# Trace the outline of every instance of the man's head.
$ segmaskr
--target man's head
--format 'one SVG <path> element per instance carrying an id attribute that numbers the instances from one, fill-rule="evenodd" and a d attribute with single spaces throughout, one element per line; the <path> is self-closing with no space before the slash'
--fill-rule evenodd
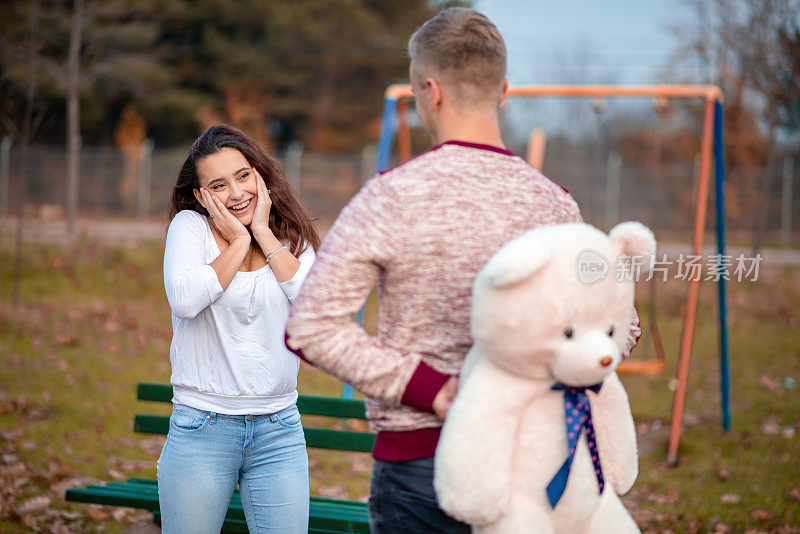
<path id="1" fill-rule="evenodd" d="M 408 45 L 410 60 L 410 76 L 417 99 L 425 96 L 420 94 L 429 89 L 429 82 L 432 78 L 441 86 L 447 95 L 450 104 L 457 108 L 476 107 L 498 107 L 502 97 L 506 71 L 506 48 L 502 37 L 494 24 L 483 15 L 473 10 L 465 8 L 452 8 L 444 11 L 428 21 L 413 34 Z"/>

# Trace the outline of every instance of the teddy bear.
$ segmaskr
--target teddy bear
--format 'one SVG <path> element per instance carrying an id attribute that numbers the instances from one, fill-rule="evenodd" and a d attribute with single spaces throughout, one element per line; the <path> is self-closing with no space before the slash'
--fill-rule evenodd
<path id="1" fill-rule="evenodd" d="M 440 506 L 451 516 L 470 524 L 477 533 L 618 533 L 640 531 L 618 496 L 630 490 L 638 474 L 636 435 L 628 398 L 615 370 L 623 358 L 633 317 L 635 277 L 651 268 L 656 246 L 652 232 L 636 221 L 617 224 L 608 235 L 584 222 L 538 227 L 505 244 L 483 267 L 473 285 L 471 320 L 473 344 L 466 357 L 459 380 L 459 390 L 444 423 L 434 462 L 434 484 Z"/>

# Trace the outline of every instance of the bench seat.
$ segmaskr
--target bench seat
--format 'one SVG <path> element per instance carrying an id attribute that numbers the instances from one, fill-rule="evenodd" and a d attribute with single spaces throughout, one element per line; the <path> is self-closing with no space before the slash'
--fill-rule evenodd
<path id="1" fill-rule="evenodd" d="M 157 480 L 132 478 L 125 482 L 116 482 L 66 490 L 66 501 L 136 508 L 153 512 L 155 523 L 160 524 L 160 515 Z M 320 534 L 355 533 L 369 533 L 369 524 L 367 503 L 363 502 L 311 496 L 310 501 L 309 533 Z M 304 426 L 307 447 L 358 452 L 371 452 L 375 438 L 375 433 L 321 428 L 308 428 Z M 366 419 L 364 401 L 301 395 L 297 403 L 300 413 L 304 415 L 323 416 L 339 419 Z M 134 420 L 134 432 L 166 435 L 169 429 L 169 416 L 161 415 L 137 414 Z M 232 497 L 223 527 L 223 532 L 248 532 L 238 490 Z M 143 401 L 165 403 L 171 403 L 172 387 L 168 384 L 140 383 L 137 388 L 137 399 Z"/>

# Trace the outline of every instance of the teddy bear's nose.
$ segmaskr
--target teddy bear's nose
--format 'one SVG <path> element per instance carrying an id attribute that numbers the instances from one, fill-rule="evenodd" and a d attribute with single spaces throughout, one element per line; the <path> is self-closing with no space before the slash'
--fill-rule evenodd
<path id="1" fill-rule="evenodd" d="M 613 359 L 612 358 L 607 356 L 600 360 L 600 364 L 604 367 L 610 366 L 613 361 Z"/>

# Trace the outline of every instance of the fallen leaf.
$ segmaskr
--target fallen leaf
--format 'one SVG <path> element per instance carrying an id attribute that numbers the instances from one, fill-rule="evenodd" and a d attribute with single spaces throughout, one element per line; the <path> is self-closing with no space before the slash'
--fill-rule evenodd
<path id="1" fill-rule="evenodd" d="M 24 417 L 25 421 L 34 421 L 46 419 L 51 416 L 51 409 L 47 406 L 40 406 L 36 407 L 33 407 L 25 412 Z"/>
<path id="2" fill-rule="evenodd" d="M 72 333 L 64 331 L 56 334 L 56 342 L 59 346 L 64 347 L 71 347 L 77 345 L 77 339 Z"/>
<path id="3" fill-rule="evenodd" d="M 776 435 L 781 431 L 781 426 L 773 421 L 768 421 L 763 423 L 761 427 L 762 432 L 767 435 Z"/>
<path id="4" fill-rule="evenodd" d="M 678 489 L 674 488 L 668 488 L 665 493 L 665 503 L 671 505 L 678 503 L 682 497 L 681 493 Z"/>
<path id="5" fill-rule="evenodd" d="M 133 509 L 127 508 L 116 508 L 112 510 L 111 515 L 117 522 L 125 524 L 130 522 L 131 524 L 134 513 Z"/>
<path id="6" fill-rule="evenodd" d="M 83 515 L 79 512 L 75 511 L 71 511 L 59 510 L 59 512 L 64 519 L 70 521 L 75 521 L 79 519 Z"/>
<path id="7" fill-rule="evenodd" d="M 687 527 L 687 534 L 697 534 L 701 531 L 704 524 L 703 520 L 699 519 L 700 518 L 695 518 L 690 521 Z"/>
<path id="8" fill-rule="evenodd" d="M 351 419 L 347 421 L 347 426 L 350 430 L 364 432 L 369 432 L 369 425 L 366 421 L 362 420 L 355 419 Z"/>
<path id="9" fill-rule="evenodd" d="M 126 476 L 120 472 L 114 469 L 110 469 L 107 473 L 111 478 L 118 481 L 122 481 L 126 479 Z"/>
<path id="10" fill-rule="evenodd" d="M 104 507 L 99 505 L 91 504 L 88 508 L 88 516 L 93 520 L 99 522 L 103 522 L 108 520 L 109 516 Z"/>
<path id="11" fill-rule="evenodd" d="M 18 439 L 23 437 L 24 431 L 20 428 L 19 428 L 6 432 L 0 433 L 0 440 L 5 441 L 10 441 Z"/>
<path id="12" fill-rule="evenodd" d="M 761 375 L 758 380 L 758 384 L 765 390 L 769 392 L 775 392 L 779 390 L 780 386 L 776 380 L 771 377 L 767 375 Z"/>
<path id="13" fill-rule="evenodd" d="M 655 515 L 655 522 L 663 524 L 670 524 L 677 523 L 680 519 L 676 514 L 669 512 L 657 512 Z"/>
<path id="14" fill-rule="evenodd" d="M 25 514 L 27 515 L 22 516 L 20 520 L 22 524 L 32 530 L 38 530 L 39 526 L 36 517 L 30 514 Z"/>
<path id="15" fill-rule="evenodd" d="M 81 309 L 72 307 L 68 309 L 66 313 L 67 317 L 72 321 L 76 322 L 81 321 L 85 318 L 85 315 Z"/>
<path id="16" fill-rule="evenodd" d="M 641 527 L 649 526 L 654 522 L 655 518 L 655 512 L 650 509 L 640 509 L 636 510 L 632 510 L 631 513 L 636 523 Z"/>
<path id="17" fill-rule="evenodd" d="M 800 487 L 796 486 L 793 486 L 788 492 L 789 497 L 799 502 L 800 502 Z"/>
<path id="18" fill-rule="evenodd" d="M 322 486 L 318 488 L 318 494 L 323 497 L 342 499 L 347 499 L 348 497 L 345 486 L 341 484 L 330 486 Z"/>
<path id="19" fill-rule="evenodd" d="M 28 513 L 46 509 L 50 506 L 51 500 L 49 496 L 37 496 L 23 502 L 20 506 L 16 507 L 16 510 L 19 515 L 24 515 Z"/>
<path id="20" fill-rule="evenodd" d="M 766 510 L 762 508 L 756 508 L 749 511 L 749 517 L 759 522 L 764 522 L 773 519 L 776 513 Z"/>
<path id="21" fill-rule="evenodd" d="M 137 466 L 136 462 L 130 461 L 124 461 L 120 463 L 119 467 L 121 471 L 126 472 L 133 472 L 137 470 Z"/>
<path id="22" fill-rule="evenodd" d="M 720 502 L 724 504 L 738 504 L 741 500 L 741 496 L 737 494 L 729 493 L 725 493 L 720 498 Z"/>
<path id="23" fill-rule="evenodd" d="M 17 455 L 13 454 L 2 454 L 4 455 L 0 456 L 0 461 L 2 461 L 2 463 L 7 465 L 15 463 L 19 461 L 19 457 Z"/>
<path id="24" fill-rule="evenodd" d="M 685 411 L 683 419 L 684 424 L 688 426 L 695 426 L 700 425 L 701 421 L 700 417 Z"/>
<path id="25" fill-rule="evenodd" d="M 351 471 L 355 474 L 367 475 L 371 473 L 372 463 L 371 459 L 365 455 L 359 455 L 353 457 L 351 461 Z"/>
<path id="26" fill-rule="evenodd" d="M 86 486 L 97 482 L 96 480 L 83 476 L 78 476 L 72 477 L 54 483 L 50 485 L 50 491 L 57 496 L 60 500 L 64 500 L 66 491 L 69 489 Z"/>
<path id="27" fill-rule="evenodd" d="M 123 267 L 126 274 L 131 278 L 138 279 L 141 274 L 140 269 L 135 264 L 129 263 L 125 263 Z"/>

